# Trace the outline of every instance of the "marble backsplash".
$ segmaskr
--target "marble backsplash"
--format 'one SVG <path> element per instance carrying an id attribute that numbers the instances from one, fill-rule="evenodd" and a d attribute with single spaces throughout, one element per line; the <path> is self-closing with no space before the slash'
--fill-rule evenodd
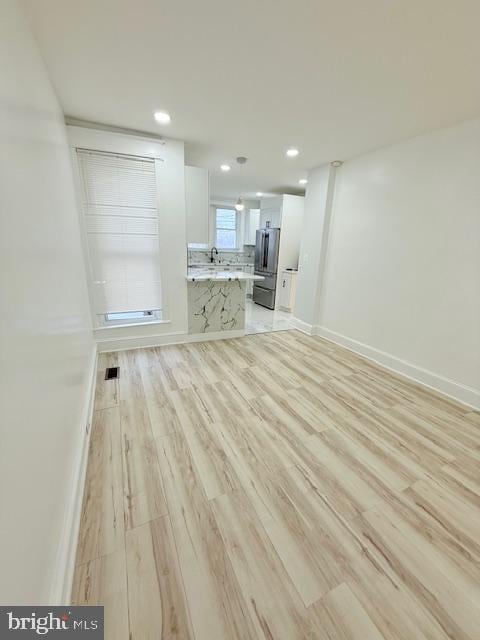
<path id="1" fill-rule="evenodd" d="M 236 264 L 241 263 L 254 264 L 254 247 L 250 246 L 244 246 L 244 250 L 235 252 L 229 251 L 223 251 L 219 250 L 218 255 L 214 254 L 215 262 L 219 264 Z M 188 265 L 210 262 L 210 251 L 204 250 L 188 250 L 187 254 L 188 258 Z"/>

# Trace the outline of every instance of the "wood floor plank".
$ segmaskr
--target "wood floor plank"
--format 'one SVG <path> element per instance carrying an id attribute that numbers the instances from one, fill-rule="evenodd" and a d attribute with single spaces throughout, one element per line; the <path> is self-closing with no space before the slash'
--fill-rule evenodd
<path id="1" fill-rule="evenodd" d="M 378 437 L 376 429 L 366 419 L 357 417 L 345 417 L 341 420 L 337 420 L 331 432 L 344 436 L 357 446 L 357 455 L 369 466 L 383 469 L 383 479 L 391 488 L 400 490 L 412 484 L 425 475 L 424 470 L 419 466 L 397 446 L 396 448 L 388 438 Z M 394 477 L 387 478 L 394 473 Z"/>
<path id="2" fill-rule="evenodd" d="M 346 518 L 351 518 L 357 516 L 381 502 L 388 493 L 388 489 L 379 476 L 375 477 L 371 471 L 351 454 L 338 438 L 331 436 L 327 433 L 314 436 L 309 439 L 308 446 L 317 462 L 317 466 L 313 470 L 309 469 L 310 474 L 315 474 L 319 477 L 326 480 L 325 489 L 327 495 L 337 495 L 341 492 L 350 505 L 347 512 L 341 510 Z"/>
<path id="3" fill-rule="evenodd" d="M 396 411 L 397 407 L 387 410 L 377 408 L 367 411 L 360 409 L 359 413 L 379 425 L 383 432 L 387 432 L 401 442 L 406 451 L 417 452 L 416 460 L 427 470 L 443 466 L 454 460 L 455 456 L 451 451 L 450 446 L 444 442 L 440 435 L 436 439 L 435 430 L 425 429 L 414 420 L 409 420 Z"/>
<path id="4" fill-rule="evenodd" d="M 327 388 L 332 390 L 333 394 L 341 399 L 347 404 L 356 409 L 364 410 L 368 412 L 378 407 L 384 408 L 390 406 L 385 399 L 378 399 L 379 395 L 370 393 L 361 386 L 356 384 L 356 380 L 352 380 L 349 378 L 331 378 L 328 382 Z"/>
<path id="5" fill-rule="evenodd" d="M 325 442 L 347 462 L 350 469 L 362 469 L 369 485 L 377 488 L 377 490 L 382 491 L 383 485 L 394 491 L 402 491 L 410 486 L 413 482 L 410 476 L 404 472 L 404 468 L 396 464 L 395 458 L 383 449 L 374 446 L 375 443 L 369 443 L 371 446 L 363 446 L 363 443 L 356 442 L 349 437 L 344 435 L 340 432 L 331 429 L 321 437 Z"/>
<path id="6" fill-rule="evenodd" d="M 119 408 L 115 407 L 95 412 L 93 421 L 81 517 L 82 528 L 78 544 L 76 562 L 81 564 L 123 548 L 124 542 L 124 520 L 121 449 L 120 418 Z"/>
<path id="7" fill-rule="evenodd" d="M 145 397 L 143 401 L 133 400 L 121 403 L 121 424 L 123 475 L 125 529 L 136 527 L 167 513 L 156 447 L 148 411 L 148 403 Z"/>
<path id="8" fill-rule="evenodd" d="M 437 407 L 433 407 L 422 402 L 407 406 L 395 406 L 394 413 L 402 416 L 402 418 L 414 424 L 418 429 L 422 428 L 426 434 L 430 433 L 435 438 L 437 442 L 443 444 L 445 448 L 449 448 L 453 455 L 460 455 L 478 447 L 478 430 L 472 426 L 465 420 L 449 414 Z"/>
<path id="9" fill-rule="evenodd" d="M 419 385 L 329 341 L 292 330 L 225 340 L 133 350 L 100 355 L 96 395 L 72 597 L 77 604 L 104 604 L 108 640 L 144 640 L 162 638 L 208 640 L 477 640 L 480 618 L 480 413 Z M 120 379 L 108 382 L 103 379 L 105 366 L 120 366 Z"/>
<path id="10" fill-rule="evenodd" d="M 209 406 L 201 401 L 200 389 L 189 388 L 171 392 L 169 396 L 173 405 L 175 413 L 179 421 L 182 426 L 194 428 L 198 425 L 211 423 L 215 418 L 216 407 L 211 410 Z"/>
<path id="11" fill-rule="evenodd" d="M 169 518 L 165 516 L 126 532 L 127 577 L 130 588 L 128 592 L 129 609 L 130 640 L 178 640 L 189 640 L 194 637 L 188 615 L 180 570 L 178 564 L 174 539 Z M 135 588 L 135 585 L 142 585 L 141 589 Z"/>
<path id="12" fill-rule="evenodd" d="M 378 381 L 374 381 L 362 372 L 342 379 L 338 382 L 342 387 L 360 395 L 365 398 L 369 405 L 373 404 L 382 408 L 389 408 L 403 401 L 402 395 L 382 386 Z"/>
<path id="13" fill-rule="evenodd" d="M 106 370 L 109 367 L 114 367 L 118 366 L 118 356 L 114 353 L 107 353 L 103 354 L 99 354 L 97 365 L 96 382 L 95 390 L 94 409 L 97 410 L 118 406 L 119 402 L 119 388 L 118 379 L 105 380 Z"/>
<path id="14" fill-rule="evenodd" d="M 415 595 L 418 600 L 428 609 L 447 634 L 456 639 L 463 640 L 474 640 L 480 626 L 480 584 L 458 570 L 456 566 L 427 543 L 390 510 L 376 508 L 365 513 L 360 519 L 363 537 L 372 545 L 370 551 L 380 562 L 386 559 L 397 575 Z"/>
<path id="15" fill-rule="evenodd" d="M 473 411 L 468 413 L 464 416 L 466 420 L 480 428 L 480 411 Z"/>
<path id="16" fill-rule="evenodd" d="M 235 386 L 243 397 L 247 400 L 265 395 L 283 395 L 284 390 L 282 386 L 277 383 L 276 380 L 265 375 L 261 367 L 257 366 L 252 366 L 232 373 L 229 379 Z"/>
<path id="17" fill-rule="evenodd" d="M 157 440 L 165 489 L 188 605 L 196 640 L 253 639 L 256 635 L 252 621 L 228 556 L 215 518 L 200 481 L 186 441 L 183 434 L 174 434 Z"/>
<path id="18" fill-rule="evenodd" d="M 312 435 L 324 427 L 317 422 L 315 429 L 312 425 L 312 418 L 311 414 L 308 410 L 304 411 L 300 403 L 293 401 L 291 405 L 287 396 L 273 396 L 265 395 L 259 398 L 252 399 L 251 404 L 258 414 L 264 421 L 274 425 L 281 429 L 285 429 L 291 432 L 296 438 L 301 439 Z"/>
<path id="19" fill-rule="evenodd" d="M 83 564 L 77 565 L 75 573 L 72 591 L 72 604 L 81 606 L 88 605 L 104 605 L 104 620 L 105 640 L 131 640 L 129 633 L 127 590 L 127 580 L 125 562 L 125 551 L 124 548 Z"/>
<path id="20" fill-rule="evenodd" d="M 144 393 L 147 396 L 153 397 L 157 395 L 166 394 L 169 390 L 169 385 L 164 368 L 160 365 L 160 360 L 155 349 L 141 349 L 137 351 L 137 361 Z"/>
<path id="21" fill-rule="evenodd" d="M 336 359 L 329 354 L 321 353 L 317 352 L 305 358 L 305 363 L 309 365 L 320 373 L 322 377 L 326 376 L 329 378 L 334 377 L 339 378 L 348 377 L 357 373 L 357 369 L 345 364 Z"/>
<path id="22" fill-rule="evenodd" d="M 130 400 L 120 402 L 120 428 L 122 437 L 126 437 L 131 440 L 136 440 L 141 441 L 152 437 L 152 430 L 148 408 L 148 404 L 145 397 L 140 400 Z"/>
<path id="23" fill-rule="evenodd" d="M 120 369 L 119 382 L 119 392 L 120 400 L 124 402 L 131 400 L 133 401 L 138 400 L 143 401 L 145 396 L 141 372 L 142 354 L 142 350 L 127 350 L 129 351 L 118 352 L 118 361 Z"/>
<path id="24" fill-rule="evenodd" d="M 479 471 L 480 465 L 480 451 L 470 451 L 468 455 L 463 454 L 453 461 L 441 469 L 441 475 L 448 477 L 448 481 L 452 483 L 463 498 L 480 508 L 480 475 Z"/>
<path id="25" fill-rule="evenodd" d="M 402 464 L 414 478 L 420 478 L 434 469 L 439 469 L 446 463 L 444 459 L 431 454 L 430 449 L 424 446 L 422 441 L 407 431 L 402 431 L 401 426 L 392 417 L 389 412 L 383 412 L 380 417 L 377 411 L 366 413 L 358 410 L 355 417 L 347 419 L 335 426 L 338 430 L 349 435 L 354 439 L 359 432 L 365 438 L 372 439 L 381 447 L 392 452 L 398 464 Z"/>
<path id="26" fill-rule="evenodd" d="M 463 417 L 468 412 L 468 408 L 464 405 L 460 404 L 433 390 L 425 387 L 389 370 L 387 374 L 383 368 L 365 360 L 363 366 L 367 368 L 371 376 L 394 388 L 398 391 L 406 394 L 410 401 L 414 403 L 420 401 L 426 403 L 450 413 L 455 416 Z"/>
<path id="27" fill-rule="evenodd" d="M 153 395 L 146 395 L 145 401 L 152 431 L 153 437 L 159 437 L 170 434 L 176 431 L 180 428 L 180 421 L 170 394 L 162 392 L 158 392 Z"/>
<path id="28" fill-rule="evenodd" d="M 302 404 L 305 409 L 316 416 L 316 425 L 318 431 L 318 425 L 321 425 L 325 428 L 331 428 L 335 429 L 346 420 L 353 419 L 358 420 L 359 416 L 358 412 L 340 399 L 325 386 L 319 387 L 312 389 L 310 385 L 288 392 L 288 396 L 295 399 Z"/>
<path id="29" fill-rule="evenodd" d="M 333 589 L 320 601 L 310 607 L 310 614 L 315 622 L 315 628 L 320 630 L 326 640 L 333 638 L 337 640 L 383 640 L 384 636 L 380 632 L 350 589 L 347 584 L 343 583 Z"/>
<path id="30" fill-rule="evenodd" d="M 306 611 L 261 525 L 255 517 L 250 505 L 241 492 L 221 496 L 212 501 L 213 510 L 232 564 L 251 619 L 254 622 L 256 637 L 275 638 L 282 640 L 293 640 L 304 638 L 308 627 Z"/>
<path id="31" fill-rule="evenodd" d="M 183 428 L 183 433 L 188 444 L 191 456 L 198 471 L 199 478 L 202 484 L 207 498 L 211 499 L 224 493 L 229 492 L 238 486 L 238 479 L 225 452 L 220 434 L 220 427 L 217 422 L 207 427 L 189 428 Z"/>
<path id="32" fill-rule="evenodd" d="M 422 529 L 428 536 L 430 540 L 434 542 L 431 532 L 432 527 L 448 534 L 452 548 L 464 557 L 467 566 L 465 570 L 477 568 L 475 572 L 480 582 L 480 519 L 479 515 L 480 499 L 474 504 L 464 497 L 466 491 L 461 491 L 452 483 L 446 481 L 446 475 L 440 478 L 431 478 L 419 481 L 403 492 L 403 495 L 423 512 L 428 522 Z"/>
<path id="33" fill-rule="evenodd" d="M 275 473 L 293 465 L 308 456 L 308 452 L 299 440 L 296 444 L 296 448 L 293 452 L 281 431 L 273 428 L 258 417 L 253 417 L 246 420 L 241 416 L 236 419 L 231 419 L 221 423 L 216 423 L 208 428 L 217 429 L 224 443 L 224 449 L 231 451 L 231 455 L 239 460 L 245 457 L 251 460 L 252 467 L 259 469 L 263 468 L 266 473 Z"/>
<path id="34" fill-rule="evenodd" d="M 276 551 L 300 596 L 305 606 L 309 606 L 342 582 L 345 576 L 345 565 L 353 561 L 364 553 L 364 545 L 359 537 L 335 508 L 335 504 L 319 491 L 314 490 L 303 475 L 290 467 L 272 481 L 273 488 L 270 492 L 269 506 L 271 517 L 264 522 L 264 526 Z"/>
<path id="35" fill-rule="evenodd" d="M 357 599 L 386 640 L 452 640 L 455 636 L 450 635 L 418 598 L 415 592 L 410 591 L 408 587 L 389 565 L 388 557 L 382 560 L 368 551 L 361 559 L 349 565 L 347 583 Z"/>
<path id="36" fill-rule="evenodd" d="M 235 475 L 236 480 L 231 483 L 233 490 L 243 490 L 247 496 L 260 521 L 268 520 L 272 517 L 270 506 L 272 486 L 271 482 L 273 473 L 282 467 L 281 461 L 276 451 L 270 451 L 264 456 L 265 449 L 261 447 L 263 431 L 258 421 L 248 429 L 249 437 L 245 438 L 246 431 L 244 426 L 233 421 L 222 425 L 216 424 L 211 427 L 217 429 L 219 437 L 230 468 Z M 249 442 L 247 446 L 243 446 L 247 438 Z"/>
<path id="37" fill-rule="evenodd" d="M 183 364 L 185 361 L 184 351 L 181 345 L 169 345 L 161 347 L 156 347 L 153 349 L 157 358 L 160 367 L 167 369 Z"/>
<path id="38" fill-rule="evenodd" d="M 155 441 L 153 437 L 141 439 L 130 439 L 124 434 L 122 444 L 124 479 L 124 502 L 125 526 L 127 530 L 141 525 L 167 513 L 167 508 L 164 496 Z"/>

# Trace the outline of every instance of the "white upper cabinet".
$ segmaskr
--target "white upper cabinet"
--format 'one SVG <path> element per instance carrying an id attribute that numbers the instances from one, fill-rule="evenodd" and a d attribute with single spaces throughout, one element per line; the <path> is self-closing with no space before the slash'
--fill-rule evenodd
<path id="1" fill-rule="evenodd" d="M 268 227 L 273 228 L 281 228 L 283 197 L 284 196 L 279 197 L 262 199 L 261 203 L 260 216 L 260 228 L 264 228 Z"/>
<path id="2" fill-rule="evenodd" d="M 260 223 L 260 209 L 249 209 L 245 218 L 245 233 L 244 244 L 249 245 L 255 245 L 256 241 L 256 232 L 259 227 Z"/>
<path id="3" fill-rule="evenodd" d="M 209 241 L 209 208 L 210 204 L 209 183 L 209 174 L 206 169 L 190 166 L 185 166 L 185 189 L 186 211 L 186 232 L 188 244 L 203 244 L 208 245 Z"/>

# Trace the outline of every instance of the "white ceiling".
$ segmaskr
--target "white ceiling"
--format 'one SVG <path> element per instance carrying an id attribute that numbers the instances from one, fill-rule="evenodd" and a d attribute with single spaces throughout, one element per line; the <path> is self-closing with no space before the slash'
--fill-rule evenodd
<path id="1" fill-rule="evenodd" d="M 252 196 L 257 191 L 294 193 L 309 168 L 337 159 L 344 160 L 364 152 L 480 113 L 480 4 L 479 0 L 242 0 L 22 0 L 66 116 L 178 138 L 186 141 L 187 163 L 208 167 L 212 173 L 212 193 L 221 197 Z M 161 108 L 171 113 L 172 123 L 164 128 L 155 123 L 151 114 Z M 284 154 L 289 145 L 300 148 L 300 156 L 288 160 Z M 225 161 L 233 165 L 230 174 L 222 174 L 218 166 Z M 250 159 L 245 167 L 234 166 L 238 154 Z"/>

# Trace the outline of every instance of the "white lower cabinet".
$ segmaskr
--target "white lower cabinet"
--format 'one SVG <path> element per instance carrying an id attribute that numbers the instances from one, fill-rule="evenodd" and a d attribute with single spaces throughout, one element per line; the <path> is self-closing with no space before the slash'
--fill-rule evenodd
<path id="1" fill-rule="evenodd" d="M 284 270 L 281 275 L 278 285 L 278 306 L 283 310 L 288 311 L 292 311 L 295 303 L 296 286 L 297 278 L 297 272 Z"/>

